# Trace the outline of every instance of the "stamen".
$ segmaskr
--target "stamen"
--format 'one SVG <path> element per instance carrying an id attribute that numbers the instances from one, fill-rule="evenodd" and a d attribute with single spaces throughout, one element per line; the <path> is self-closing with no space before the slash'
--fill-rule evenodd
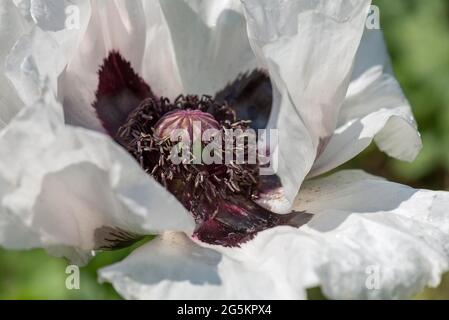
<path id="1" fill-rule="evenodd" d="M 172 104 L 166 97 L 158 100 L 148 99 L 144 100 L 129 117 L 125 125 L 118 130 L 117 140 L 138 160 L 142 167 L 158 181 L 178 197 L 181 202 L 190 210 L 199 221 L 207 218 L 201 213 L 196 212 L 195 205 L 201 201 L 216 202 L 217 197 L 225 198 L 228 194 L 242 194 L 246 196 L 253 196 L 257 188 L 259 173 L 258 165 L 245 163 L 238 165 L 232 162 L 228 164 L 197 164 L 189 163 L 173 164 L 170 160 L 170 156 L 175 144 L 169 138 L 169 134 L 173 129 L 186 128 L 191 135 L 193 121 L 200 121 L 203 127 L 223 130 L 232 128 L 239 129 L 243 132 L 248 128 L 248 121 L 237 121 L 233 112 L 226 104 L 218 105 L 210 97 L 186 96 L 180 95 Z M 242 152 L 245 160 L 247 159 L 248 145 L 244 144 Z M 224 153 L 220 156 L 224 159 Z"/>

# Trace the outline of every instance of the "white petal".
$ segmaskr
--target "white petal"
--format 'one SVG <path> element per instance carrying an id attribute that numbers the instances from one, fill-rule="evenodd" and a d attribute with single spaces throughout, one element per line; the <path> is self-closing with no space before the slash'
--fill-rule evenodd
<path id="1" fill-rule="evenodd" d="M 39 29 L 47 32 L 59 45 L 59 49 L 69 62 L 74 54 L 84 34 L 91 15 L 91 9 L 90 0 L 31 0 L 29 8 L 29 12 L 31 17 Z"/>
<path id="2" fill-rule="evenodd" d="M 422 147 L 420 136 L 408 101 L 404 96 L 399 84 L 392 74 L 390 61 L 385 46 L 381 30 L 366 30 L 358 53 L 352 81 L 339 115 L 338 126 L 325 150 L 317 160 L 309 176 L 315 176 L 335 168 L 356 156 L 367 147 L 374 140 L 381 150 L 391 156 L 401 160 L 411 161 L 415 159 Z"/>
<path id="3" fill-rule="evenodd" d="M 66 24 L 67 17 L 66 12 L 67 6 L 74 2 L 72 1 L 62 0 L 31 0 L 30 5 L 30 14 L 35 23 L 44 31 L 59 31 L 65 28 Z"/>
<path id="4" fill-rule="evenodd" d="M 28 26 L 26 21 L 22 17 L 18 8 L 14 5 L 12 1 L 8 0 L 9 1 L 3 1 L 0 5 L 0 38 L 2 45 L 0 48 L 0 58 L 3 60 L 0 66 L 0 70 L 3 70 L 4 66 L 4 60 L 13 46 L 20 36 L 28 30 Z"/>
<path id="5" fill-rule="evenodd" d="M 385 181 L 358 171 L 344 171 L 325 178 L 311 181 L 304 184 L 297 200 L 297 209 L 315 213 L 315 217 L 303 231 L 317 241 L 317 247 L 307 249 L 312 250 L 321 257 L 313 268 L 317 278 L 317 284 L 321 284 L 326 295 L 332 298 L 380 298 L 384 299 L 401 298 L 409 298 L 420 291 L 426 286 L 437 286 L 441 279 L 441 274 L 449 269 L 449 193 L 414 189 Z M 372 272 L 378 271 L 378 288 L 368 286 L 374 284 Z M 304 256 L 313 254 L 306 251 L 301 251 Z"/>
<path id="6" fill-rule="evenodd" d="M 213 95 L 242 73 L 256 68 L 256 62 L 246 34 L 246 28 L 239 1 L 234 0 L 218 1 L 127 1 L 116 0 L 112 1 L 93 1 L 91 21 L 81 45 L 62 78 L 60 84 L 64 91 L 63 96 L 66 116 L 69 123 L 96 130 L 102 130 L 91 106 L 98 83 L 97 74 L 98 68 L 110 50 L 118 50 L 126 60 L 130 61 L 133 68 L 145 79 L 157 96 L 173 98 L 186 93 Z"/>
<path id="7" fill-rule="evenodd" d="M 99 275 L 100 281 L 111 282 L 116 290 L 124 297 L 128 299 L 191 299 L 198 300 L 221 299 L 266 299 L 287 298 L 292 296 L 289 290 L 285 290 L 283 275 L 266 276 L 264 268 L 249 264 L 237 258 L 223 254 L 216 250 L 200 246 L 181 233 L 169 233 L 159 237 L 135 251 L 123 261 L 100 270 Z"/>
<path id="8" fill-rule="evenodd" d="M 72 56 L 75 48 L 77 47 L 81 37 L 85 30 L 90 13 L 90 5 L 88 0 L 46 1 L 34 0 L 28 3 L 18 2 L 26 19 L 27 9 L 36 24 L 29 25 L 30 32 L 21 36 L 9 53 L 6 63 L 7 74 L 17 91 L 20 97 L 26 104 L 31 104 L 42 96 L 43 80 L 49 78 L 53 92 L 58 93 L 57 79 Z M 75 8 L 77 18 L 73 24 L 64 22 L 71 21 L 72 11 L 71 7 Z"/>
<path id="9" fill-rule="evenodd" d="M 182 81 L 177 65 L 173 41 L 171 37 L 170 30 L 159 0 L 155 1 L 143 1 L 146 24 L 146 36 L 145 40 L 146 44 L 145 48 L 144 61 L 141 74 L 150 86 L 156 95 L 160 96 L 164 96 L 172 99 L 184 92 Z"/>
<path id="10" fill-rule="evenodd" d="M 17 95 L 13 86 L 9 81 L 4 75 L 0 74 L 0 130 L 7 125 L 12 118 L 20 111 L 23 106 L 23 103 Z"/>
<path id="11" fill-rule="evenodd" d="M 363 31 L 370 1 L 273 1 L 245 0 L 244 4 L 250 40 L 252 46 L 262 64 L 268 68 L 277 96 L 269 126 L 279 129 L 279 174 L 288 199 L 293 200 L 305 176 L 310 169 L 320 146 L 332 133 L 336 127 L 338 113 L 348 87 L 354 59 Z"/>
<path id="12" fill-rule="evenodd" d="M 2 1 L 0 5 L 0 76 L 0 129 L 7 125 L 7 124 L 19 111 L 23 107 L 23 103 L 19 98 L 13 86 L 9 80 L 5 75 L 5 70 L 6 58 L 12 48 L 21 35 L 27 31 L 28 27 L 26 22 L 22 17 L 12 1 Z"/>
<path id="13" fill-rule="evenodd" d="M 142 1 L 122 1 L 118 0 L 104 1 L 93 0 L 92 5 L 92 12 L 87 29 L 81 42 L 74 55 L 73 59 L 69 61 L 67 68 L 61 77 L 59 83 L 61 89 L 60 96 L 64 106 L 67 123 L 99 131 L 104 131 L 92 107 L 98 85 L 98 71 L 103 61 L 111 50 L 118 50 L 126 60 L 130 61 L 133 68 L 141 75 L 142 66 L 145 62 L 144 52 L 146 33 L 145 17 Z"/>
<path id="14" fill-rule="evenodd" d="M 0 244 L 9 248 L 60 247 L 72 247 L 76 250 L 91 250 L 99 245 L 95 232 L 102 227 L 117 228 L 140 235 L 155 234 L 168 230 L 192 232 L 194 227 L 193 219 L 178 201 L 161 186 L 141 170 L 135 160 L 123 149 L 117 145 L 107 136 L 80 128 L 68 127 L 63 124 L 62 107 L 52 99 L 50 94 L 46 94 L 45 99 L 23 110 L 0 135 L 0 222 Z"/>
<path id="15" fill-rule="evenodd" d="M 99 1 L 94 0 L 92 8 L 92 15 L 85 35 L 77 51 L 60 80 L 61 93 L 67 122 L 71 124 L 98 131 L 104 130 L 92 106 L 98 85 L 98 70 L 110 51 L 116 50 L 130 63 L 132 67 L 150 86 L 153 92 L 160 96 L 175 97 L 182 93 L 183 89 L 176 63 L 169 29 L 165 20 L 159 1 L 127 1 L 121 0 Z"/>
<path id="16" fill-rule="evenodd" d="M 11 51 L 6 62 L 7 75 L 16 89 L 22 101 L 26 104 L 30 104 L 40 98 L 42 94 L 43 84 L 47 76 L 50 79 L 53 92 L 57 92 L 57 76 L 61 73 L 65 66 L 65 60 L 63 56 L 58 53 L 58 44 L 51 36 L 35 27 L 30 34 L 25 35 L 20 38 Z"/>
<path id="17" fill-rule="evenodd" d="M 256 61 L 247 37 L 245 20 L 241 8 L 240 2 L 235 0 L 215 1 L 200 1 L 185 0 L 181 1 L 159 1 L 169 28 L 176 57 L 177 65 L 181 79 L 184 93 L 205 94 L 213 95 L 223 88 L 240 74 L 256 68 Z"/>
<path id="18" fill-rule="evenodd" d="M 235 299 L 244 298 L 261 299 L 276 298 L 303 299 L 307 288 L 322 286 L 324 293 L 331 299 L 380 299 L 409 298 L 427 286 L 436 286 L 440 281 L 442 273 L 449 269 L 449 193 L 413 189 L 386 181 L 359 171 L 344 171 L 329 177 L 306 182 L 297 201 L 296 209 L 314 213 L 315 217 L 308 225 L 301 228 L 280 227 L 264 231 L 240 248 L 226 248 L 195 243 L 182 235 L 162 237 L 138 250 L 123 261 L 100 271 L 100 279 L 112 282 L 117 291 L 126 298 L 137 299 L 213 299 L 218 298 Z"/>
<path id="19" fill-rule="evenodd" d="M 175 59 L 173 46 L 168 28 L 159 1 L 126 1 L 122 0 L 100 1 L 94 0 L 92 4 L 92 13 L 86 33 L 74 57 L 61 77 L 59 83 L 61 90 L 60 96 L 63 101 L 67 123 L 98 131 L 104 130 L 92 107 L 98 85 L 98 70 L 110 51 L 116 50 L 129 62 L 133 68 L 151 87 L 158 96 L 166 96 L 173 98 L 179 95 L 183 90 Z"/>

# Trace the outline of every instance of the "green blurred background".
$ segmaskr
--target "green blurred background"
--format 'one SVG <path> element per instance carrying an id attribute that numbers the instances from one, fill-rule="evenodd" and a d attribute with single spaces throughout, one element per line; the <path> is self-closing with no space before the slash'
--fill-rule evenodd
<path id="1" fill-rule="evenodd" d="M 380 7 L 381 21 L 398 79 L 411 103 L 423 137 L 424 148 L 418 159 L 411 165 L 388 158 L 373 146 L 345 167 L 350 168 L 361 168 L 367 171 L 414 187 L 443 190 L 449 190 L 449 0 L 378 0 L 373 2 Z M 96 269 L 122 259 L 129 253 L 131 249 L 98 254 L 88 266 L 81 269 L 81 290 L 67 290 L 65 286 L 66 273 L 66 260 L 51 257 L 40 250 L 25 252 L 13 252 L 0 249 L 0 299 L 120 299 L 111 286 L 97 284 Z M 439 288 L 425 290 L 414 299 L 449 299 L 449 275 L 447 275 Z M 316 299 L 323 298 L 318 288 L 310 291 L 310 297 Z"/>

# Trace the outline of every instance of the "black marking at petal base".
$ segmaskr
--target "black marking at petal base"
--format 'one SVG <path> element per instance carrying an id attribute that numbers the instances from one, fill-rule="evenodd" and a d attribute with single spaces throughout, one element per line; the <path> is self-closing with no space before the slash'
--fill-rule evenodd
<path id="1" fill-rule="evenodd" d="M 154 95 L 148 85 L 133 69 L 130 63 L 123 58 L 117 51 L 111 51 L 108 56 L 104 61 L 98 72 L 99 78 L 98 87 L 96 93 L 96 100 L 93 105 L 101 122 L 110 135 L 115 138 L 116 133 L 120 126 L 124 124 L 129 115 L 140 103 L 143 100 L 150 97 L 154 98 Z"/>
<path id="2" fill-rule="evenodd" d="M 251 127 L 254 129 L 262 129 L 266 127 L 271 111 L 273 98 L 272 87 L 270 79 L 267 73 L 261 70 L 255 70 L 239 75 L 236 80 L 229 84 L 223 89 L 216 94 L 215 99 L 218 102 L 226 101 L 233 107 L 237 114 L 237 118 L 251 120 Z"/>
<path id="3" fill-rule="evenodd" d="M 309 222 L 314 215 L 303 212 L 294 212 L 284 215 L 276 214 L 258 205 L 251 200 L 239 195 L 235 195 L 226 199 L 218 200 L 218 207 L 215 215 L 211 218 L 201 223 L 196 230 L 195 235 L 198 239 L 209 244 L 220 245 L 228 247 L 237 247 L 253 238 L 259 232 L 279 226 L 289 226 L 297 228 Z"/>
<path id="4" fill-rule="evenodd" d="M 120 228 L 116 227 L 102 226 L 104 227 L 99 228 L 94 231 L 94 250 L 111 250 L 125 248 L 129 246 L 142 239 L 144 237 L 124 230 Z"/>

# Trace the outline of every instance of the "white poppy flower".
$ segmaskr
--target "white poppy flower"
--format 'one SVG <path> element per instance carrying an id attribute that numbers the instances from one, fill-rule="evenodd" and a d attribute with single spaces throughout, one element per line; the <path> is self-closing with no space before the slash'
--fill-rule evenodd
<path id="1" fill-rule="evenodd" d="M 111 282 L 122 297 L 134 299 L 306 298 L 306 289 L 319 286 L 329 298 L 408 298 L 428 286 L 437 286 L 442 273 L 449 269 L 449 193 L 408 188 L 358 171 L 344 171 L 322 178 L 310 179 L 351 160 L 374 140 L 381 150 L 398 159 L 412 161 L 422 147 L 410 107 L 393 75 L 380 31 L 364 29 L 369 0 L 308 1 L 298 0 L 191 1 L 5 0 L 0 3 L 0 245 L 12 249 L 45 248 L 52 254 L 62 255 L 80 263 L 87 262 L 93 250 L 121 247 L 146 234 L 157 237 L 137 250 L 124 260 L 99 271 L 100 280 Z M 257 176 L 258 166 L 227 167 L 222 171 L 191 173 L 199 167 L 188 165 L 175 169 L 160 160 L 166 151 L 157 132 L 184 126 L 195 119 L 211 127 L 246 126 L 239 120 L 253 120 L 253 126 L 278 129 L 278 180 Z M 70 28 L 66 22 L 67 14 L 72 14 Z"/>

